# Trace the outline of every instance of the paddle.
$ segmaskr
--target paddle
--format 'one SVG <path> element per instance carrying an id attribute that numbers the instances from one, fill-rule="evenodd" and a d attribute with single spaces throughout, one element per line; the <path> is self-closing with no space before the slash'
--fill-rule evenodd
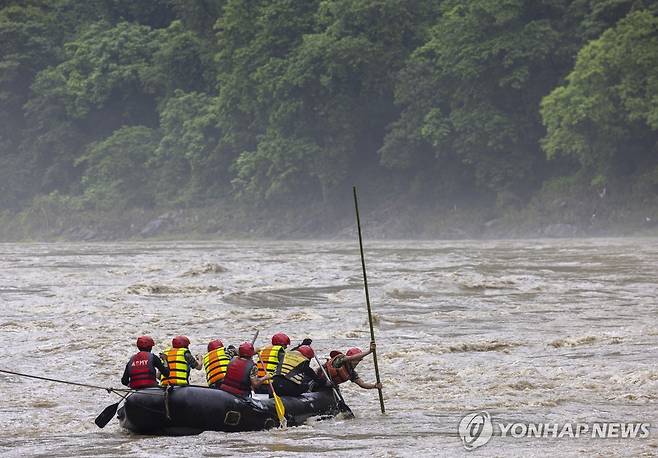
<path id="1" fill-rule="evenodd" d="M 313 356 L 320 367 L 327 380 L 331 385 L 334 395 L 336 398 L 338 406 L 340 412 L 345 413 L 345 418 L 355 418 L 355 416 L 351 410 L 346 404 L 344 399 L 342 395 L 327 373 L 324 367 L 320 362 L 316 354 Z"/>
<path id="2" fill-rule="evenodd" d="M 362 239 L 361 229 L 358 206 L 356 186 L 353 186 L 353 192 L 357 223 L 361 259 L 364 283 L 370 332 L 372 342 L 375 342 L 375 338 L 369 296 L 365 262 Z M 377 384 L 381 383 L 380 378 L 376 351 L 373 351 L 373 358 Z M 382 414 L 385 413 L 385 409 L 382 389 L 378 388 L 380 404 Z"/>
<path id="3" fill-rule="evenodd" d="M 119 404 L 131 393 L 129 392 L 122 397 L 120 401 L 114 404 L 107 406 L 97 417 L 94 421 L 96 425 L 100 428 L 104 428 L 115 415 L 117 411 Z"/>
<path id="4" fill-rule="evenodd" d="M 272 395 L 274 400 L 276 413 L 279 421 L 280 427 L 286 428 L 287 424 L 287 421 L 285 417 L 285 407 L 280 397 L 276 393 L 273 386 L 272 380 L 269 381 L 271 382 L 267 384 L 269 390 Z M 258 360 L 262 367 L 265 367 L 259 354 L 257 354 Z"/>
<path id="5" fill-rule="evenodd" d="M 287 421 L 285 417 L 285 407 L 282 401 L 278 396 L 275 391 L 271 379 L 269 384 L 267 384 L 272 395 L 275 403 L 275 408 L 279 422 L 280 426 L 285 428 L 287 425 Z M 259 354 L 257 354 L 259 362 L 267 374 L 266 367 L 261 359 Z M 259 334 L 259 330 L 257 330 L 252 340 L 252 345 L 254 344 Z"/>

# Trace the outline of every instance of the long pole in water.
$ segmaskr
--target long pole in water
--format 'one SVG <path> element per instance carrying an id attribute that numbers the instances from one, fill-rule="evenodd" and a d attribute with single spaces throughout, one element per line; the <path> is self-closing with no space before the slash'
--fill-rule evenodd
<path id="1" fill-rule="evenodd" d="M 353 186 L 353 193 L 357 224 L 360 251 L 363 274 L 365 293 L 369 323 L 371 339 L 375 343 L 375 337 L 368 288 L 366 269 L 363 247 L 361 228 L 360 221 L 356 186 Z M 376 349 L 373 353 L 373 357 L 376 380 L 379 385 L 380 379 Z M 378 388 L 379 399 L 380 401 L 381 412 L 385 414 L 385 409 L 383 397 L 383 392 L 381 388 Z"/>

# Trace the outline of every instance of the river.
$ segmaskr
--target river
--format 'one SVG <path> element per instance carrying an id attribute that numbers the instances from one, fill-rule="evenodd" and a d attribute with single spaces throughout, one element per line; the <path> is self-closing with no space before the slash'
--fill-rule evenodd
<path id="1" fill-rule="evenodd" d="M 647 456 L 658 454 L 658 313 L 657 298 L 658 239 L 611 239 L 488 241 L 365 241 L 365 255 L 387 414 L 381 416 L 376 390 L 363 390 L 349 383 L 342 392 L 358 418 L 326 420 L 284 430 L 228 434 L 209 431 L 198 436 L 171 438 L 134 436 L 121 429 L 116 419 L 100 430 L 92 420 L 118 397 L 105 391 L 0 374 L 0 453 L 7 456 L 221 456 L 243 454 L 257 456 L 550 456 Z M 160 352 L 176 334 L 189 335 L 193 354 L 202 354 L 209 339 L 221 338 L 225 344 L 246 341 L 259 329 L 261 345 L 275 332 L 284 331 L 296 342 L 311 336 L 317 355 L 327 355 L 331 349 L 368 348 L 369 333 L 358 245 L 357 241 L 211 242 L 0 244 L 0 336 L 5 348 L 1 369 L 116 388 L 126 362 L 135 351 L 135 337 L 150 333 Z M 544 423 L 651 422 L 649 438 L 502 437 L 495 430 L 488 444 L 469 452 L 463 445 L 457 428 L 464 415 L 484 410 L 499 422 Z M 359 373 L 367 382 L 375 379 L 371 356 L 359 364 Z M 203 384 L 203 372 L 193 371 L 192 383 Z"/>

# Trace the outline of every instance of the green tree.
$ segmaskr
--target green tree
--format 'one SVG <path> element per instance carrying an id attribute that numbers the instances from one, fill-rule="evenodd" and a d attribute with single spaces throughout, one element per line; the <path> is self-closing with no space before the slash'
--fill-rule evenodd
<path id="1" fill-rule="evenodd" d="M 416 49 L 402 73 L 396 88 L 396 99 L 403 109 L 401 116 L 392 126 L 381 150 L 382 163 L 392 168 L 423 171 L 434 164 L 440 174 L 442 169 L 454 177 L 456 165 L 460 163 L 462 171 L 458 176 L 472 176 L 475 180 L 465 185 L 482 193 L 498 192 L 523 194 L 540 182 L 543 156 L 537 142 L 543 133 L 536 106 L 569 66 L 575 43 L 574 32 L 563 19 L 570 7 L 563 2 L 518 0 L 447 0 L 441 3 L 441 15 L 424 44 Z M 464 189 L 450 186 L 444 190 L 462 193 Z M 440 178 L 453 182 L 444 172 Z"/>
<path id="2" fill-rule="evenodd" d="M 150 58 L 158 46 L 154 39 L 157 33 L 145 26 L 123 23 L 111 28 L 106 22 L 93 23 L 74 40 L 67 42 L 64 47 L 64 59 L 60 64 L 46 68 L 38 73 L 31 87 L 33 95 L 25 105 L 26 125 L 20 149 L 27 166 L 35 176 L 37 191 L 49 192 L 55 190 L 69 192 L 79 178 L 81 170 L 73 165 L 89 142 L 109 135 L 121 126 L 134 124 L 157 125 L 156 97 L 147 91 L 143 83 L 144 76 L 150 65 Z"/>
<path id="3" fill-rule="evenodd" d="M 173 96 L 165 101 L 160 116 L 160 127 L 163 134 L 156 152 L 154 164 L 157 165 L 159 178 L 157 195 L 167 200 L 179 199 L 188 203 L 193 198 L 218 197 L 218 193 L 226 194 L 230 184 L 229 170 L 231 163 L 230 158 L 224 158 L 217 147 L 222 132 L 218 128 L 217 102 L 215 97 L 202 93 L 186 93 L 177 89 Z"/>
<path id="4" fill-rule="evenodd" d="M 185 29 L 181 21 L 173 21 L 169 27 L 160 31 L 157 35 L 158 47 L 151 59 L 152 65 L 144 73 L 145 84 L 150 91 L 161 95 L 165 98 L 171 96 L 176 88 L 189 92 L 214 92 L 216 73 L 212 59 L 213 50 L 208 41 L 201 38 L 193 32 Z"/>
<path id="5" fill-rule="evenodd" d="M 154 97 L 144 91 L 143 81 L 150 64 L 150 59 L 157 50 L 157 41 L 158 33 L 145 26 L 136 25 L 124 22 L 112 27 L 103 21 L 90 25 L 78 38 L 65 44 L 65 60 L 57 66 L 46 69 L 38 75 L 34 90 L 37 97 L 47 97 L 56 93 L 64 104 L 67 113 L 71 118 L 80 119 L 89 118 L 92 112 L 107 109 L 102 115 L 104 123 L 113 126 L 144 120 L 149 117 L 153 118 L 155 111 Z"/>
<path id="6" fill-rule="evenodd" d="M 104 210 L 151 206 L 154 201 L 153 190 L 150 185 L 150 177 L 149 162 L 154 155 L 159 142 L 159 137 L 156 131 L 144 126 L 122 127 L 107 138 L 101 141 L 90 144 L 85 154 L 77 160 L 78 165 L 84 163 L 86 171 L 82 179 L 84 197 L 91 206 Z"/>
<path id="7" fill-rule="evenodd" d="M 630 14 L 598 39 L 591 42 L 580 51 L 573 71 L 568 75 L 566 84 L 555 89 L 542 100 L 541 113 L 548 132 L 542 145 L 550 159 L 562 155 L 576 158 L 591 176 L 607 176 L 632 173 L 640 168 L 656 166 L 656 146 L 658 139 L 658 39 L 655 32 L 658 26 L 658 19 L 648 11 L 637 11 Z"/>
<path id="8" fill-rule="evenodd" d="M 232 54 L 241 58 L 245 64 L 234 67 L 246 77 L 221 80 L 220 105 L 228 104 L 228 94 L 235 101 L 229 105 L 238 107 L 244 98 L 258 104 L 245 109 L 245 118 L 239 117 L 240 125 L 258 126 L 249 137 L 259 139 L 255 145 L 244 144 L 236 169 L 239 176 L 237 183 L 249 183 L 248 189 L 263 197 L 272 198 L 277 194 L 299 190 L 299 182 L 308 187 L 306 195 L 326 199 L 363 169 L 377 165 L 376 153 L 387 124 L 396 118 L 398 110 L 393 105 L 392 89 L 394 76 L 418 39 L 416 34 L 425 2 L 388 0 L 355 1 L 344 0 L 335 2 L 305 2 L 301 7 L 299 2 L 271 2 L 252 13 L 263 26 L 254 38 L 245 37 L 243 27 L 237 30 L 232 43 L 250 43 Z M 290 145 L 292 161 L 281 154 L 282 145 Z M 250 181 L 248 174 L 259 170 L 258 178 Z M 302 174 L 308 174 L 307 179 L 294 183 Z"/>
<path id="9" fill-rule="evenodd" d="M 23 106 L 30 95 L 30 87 L 37 72 L 55 62 L 59 54 L 62 33 L 57 26 L 54 15 L 47 7 L 45 2 L 11 2 L 0 9 L 0 208 L 19 206 L 35 192 L 34 179 L 29 170 L 29 161 L 20 155 L 19 148 L 22 133 L 26 126 L 23 111 Z"/>
<path id="10" fill-rule="evenodd" d="M 182 21 L 186 29 L 192 31 L 198 35 L 209 39 L 214 37 L 214 30 L 215 24 L 222 14 L 222 10 L 227 1 L 225 0 L 171 0 L 172 8 L 176 14 L 176 17 Z"/>

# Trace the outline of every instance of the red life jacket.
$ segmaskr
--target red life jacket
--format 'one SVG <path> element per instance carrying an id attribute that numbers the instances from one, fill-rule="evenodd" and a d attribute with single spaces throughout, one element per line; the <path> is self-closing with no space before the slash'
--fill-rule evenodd
<path id="1" fill-rule="evenodd" d="M 226 374 L 221 385 L 220 389 L 238 396 L 249 396 L 251 392 L 251 382 L 250 377 L 254 362 L 250 359 L 236 358 L 230 362 L 227 368 Z"/>
<path id="2" fill-rule="evenodd" d="M 131 357 L 129 368 L 129 387 L 135 389 L 158 386 L 155 368 L 152 361 L 152 353 L 145 351 L 140 351 Z"/>
<path id="3" fill-rule="evenodd" d="M 336 369 L 333 365 L 334 360 L 343 354 L 339 354 L 327 361 L 324 366 L 329 376 L 334 384 L 338 385 L 347 381 L 351 380 L 353 373 L 353 369 L 349 362 L 345 362 L 340 368 Z"/>

